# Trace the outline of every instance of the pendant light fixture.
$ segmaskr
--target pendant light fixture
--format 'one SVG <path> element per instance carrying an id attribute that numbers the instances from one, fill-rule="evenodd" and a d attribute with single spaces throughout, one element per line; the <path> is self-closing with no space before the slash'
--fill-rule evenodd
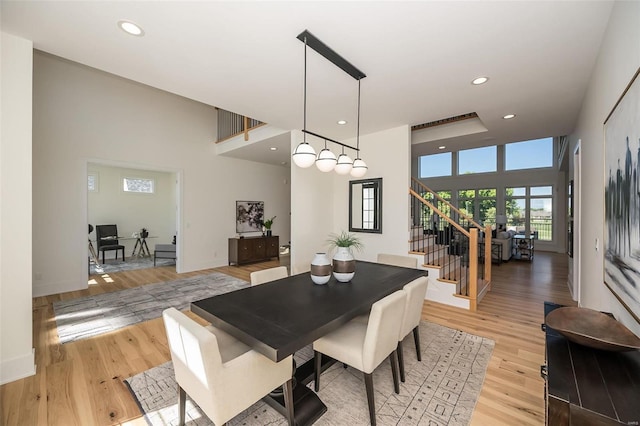
<path id="1" fill-rule="evenodd" d="M 316 159 L 315 163 L 318 169 L 323 172 L 328 172 L 333 171 L 336 165 L 337 161 L 335 154 L 327 148 L 327 142 L 325 138 L 325 147 L 321 150 Z"/>
<path id="2" fill-rule="evenodd" d="M 309 32 L 305 30 L 296 37 L 305 43 L 304 64 L 304 108 L 303 129 L 304 139 L 296 148 L 292 154 L 292 158 L 295 164 L 302 168 L 310 167 L 315 162 L 317 168 L 324 173 L 335 170 L 337 174 L 346 175 L 350 174 L 355 177 L 362 177 L 367 171 L 367 164 L 360 158 L 359 139 L 360 117 L 360 80 L 367 76 Z M 357 128 L 356 140 L 357 148 L 307 130 L 306 125 L 307 81 L 307 47 L 310 47 L 358 81 Z M 308 134 L 324 140 L 325 146 L 316 157 L 315 151 L 305 138 Z M 342 146 L 342 152 L 337 158 L 333 152 L 327 148 L 327 142 L 331 142 Z M 356 151 L 356 160 L 354 161 L 344 152 L 346 148 Z"/>
<path id="3" fill-rule="evenodd" d="M 337 161 L 335 168 L 336 173 L 340 175 L 346 175 L 350 173 L 352 169 L 353 165 L 353 160 L 349 156 L 344 153 L 344 146 L 342 149 L 342 153 L 338 156 Z"/>
<path id="4" fill-rule="evenodd" d="M 307 95 L 307 41 L 305 37 L 304 44 L 305 42 L 304 57 L 304 85 L 303 120 L 303 141 L 296 148 L 292 154 L 292 158 L 294 162 L 298 167 L 305 168 L 311 167 L 314 163 L 316 159 L 316 153 L 314 149 L 306 140 L 306 117 Z"/>

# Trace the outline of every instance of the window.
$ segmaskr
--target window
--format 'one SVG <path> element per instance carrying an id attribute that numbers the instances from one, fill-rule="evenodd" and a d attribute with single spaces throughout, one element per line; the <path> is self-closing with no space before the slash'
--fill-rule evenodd
<path id="1" fill-rule="evenodd" d="M 496 223 L 495 222 L 497 198 L 496 199 L 497 190 L 493 188 L 475 190 L 471 189 L 458 191 L 458 206 L 461 212 L 463 213 L 484 225 Z"/>
<path id="2" fill-rule="evenodd" d="M 550 167 L 553 167 L 553 139 L 549 137 L 541 139 L 505 144 L 505 170 L 515 170 Z"/>
<path id="3" fill-rule="evenodd" d="M 497 171 L 497 146 L 484 147 L 459 151 L 458 156 L 458 175 L 477 173 L 493 172 Z"/>
<path id="4" fill-rule="evenodd" d="M 98 192 L 98 187 L 99 189 L 98 182 L 98 177 L 97 173 L 88 173 L 88 183 L 87 187 L 89 192 Z"/>
<path id="5" fill-rule="evenodd" d="M 532 237 L 544 241 L 553 241 L 553 186 L 531 186 L 533 187 L 506 188 L 506 212 L 508 220 L 507 225 L 508 229 L 515 230 L 517 234 L 526 235 L 527 230 Z"/>
<path id="6" fill-rule="evenodd" d="M 552 233 L 552 225 L 553 221 L 552 208 L 553 192 L 551 186 L 530 187 L 530 205 L 529 212 L 531 232 L 539 239 L 545 241 L 551 241 L 553 236 Z"/>
<path id="7" fill-rule="evenodd" d="M 444 153 L 422 156 L 419 159 L 419 166 L 420 178 L 438 177 L 445 176 L 452 176 L 452 159 L 452 152 L 448 152 Z"/>
<path id="8" fill-rule="evenodd" d="M 363 185 L 362 193 L 363 225 L 362 227 L 365 229 L 374 229 L 375 219 L 375 189 L 373 185 Z"/>
<path id="9" fill-rule="evenodd" d="M 154 194 L 155 183 L 153 179 L 143 178 L 129 178 L 125 177 L 123 180 L 123 188 L 124 192 L 129 192 L 150 194 Z"/>

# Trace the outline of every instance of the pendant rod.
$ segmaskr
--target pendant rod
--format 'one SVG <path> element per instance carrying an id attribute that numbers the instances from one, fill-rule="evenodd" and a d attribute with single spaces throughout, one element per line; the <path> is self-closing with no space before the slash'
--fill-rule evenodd
<path id="1" fill-rule="evenodd" d="M 305 36 L 304 41 L 305 45 L 304 54 L 304 96 L 303 119 L 303 130 L 306 130 L 306 126 L 307 104 L 307 40 Z M 306 132 L 303 136 L 303 142 L 306 143 Z"/>
<path id="2" fill-rule="evenodd" d="M 361 93 L 360 89 L 361 85 L 361 81 L 359 79 L 358 82 L 358 91 L 357 112 L 357 152 L 359 156 L 359 138 L 360 118 L 360 93 Z"/>

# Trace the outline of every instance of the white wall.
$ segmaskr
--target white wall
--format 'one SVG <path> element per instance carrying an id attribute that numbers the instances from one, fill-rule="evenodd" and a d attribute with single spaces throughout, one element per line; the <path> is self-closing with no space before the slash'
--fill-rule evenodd
<path id="1" fill-rule="evenodd" d="M 582 172 L 582 223 L 579 230 L 581 255 L 580 268 L 582 306 L 594 309 L 612 312 L 618 319 L 637 334 L 640 334 L 640 326 L 627 312 L 605 285 L 603 279 L 604 254 L 602 250 L 604 235 L 604 152 L 603 123 L 640 65 L 640 2 L 623 2 L 617 1 L 614 5 L 608 26 L 583 104 L 575 131 L 570 135 L 572 153 L 578 140 L 581 139 Z M 598 240 L 600 249 L 596 251 L 596 240 Z"/>
<path id="2" fill-rule="evenodd" d="M 360 137 L 361 156 L 368 166 L 367 178 L 383 177 L 383 234 L 357 233 L 364 245 L 362 252 L 353 252 L 357 259 L 374 261 L 379 252 L 405 254 L 409 251 L 409 204 L 408 191 L 410 183 L 410 129 L 407 125 Z M 357 179 L 350 176 L 340 176 L 334 172 L 322 173 L 314 166 L 308 169 L 301 169 L 293 164 L 291 168 L 292 194 L 292 242 L 291 261 L 293 274 L 309 271 L 314 252 L 328 252 L 326 241 L 330 233 L 338 233 L 343 230 L 348 231 L 348 211 L 349 181 Z M 301 132 L 292 132 L 291 150 L 293 151 L 302 139 Z M 308 140 L 317 152 L 324 146 L 320 141 Z M 346 144 L 355 145 L 355 141 L 345 140 Z"/>
<path id="3" fill-rule="evenodd" d="M 365 178 L 382 178 L 383 188 L 382 204 L 383 208 L 382 217 L 382 234 L 362 233 L 357 233 L 364 245 L 362 252 L 354 252 L 355 257 L 362 260 L 375 261 L 378 253 L 388 253 L 401 255 L 407 255 L 409 248 L 409 216 L 410 158 L 410 143 L 411 131 L 409 126 L 402 126 L 390 129 L 360 137 L 361 157 L 367 163 L 368 169 Z M 333 188 L 335 228 L 333 232 L 348 231 L 349 193 L 349 181 L 363 178 L 342 177 L 344 179 L 335 179 Z M 349 144 L 355 146 L 355 141 L 345 141 Z"/>
<path id="4" fill-rule="evenodd" d="M 335 198 L 333 191 L 333 180 L 338 178 L 348 179 L 333 172 L 327 173 L 320 172 L 315 166 L 305 169 L 301 169 L 292 163 L 290 171 L 291 175 L 291 226 L 291 270 L 292 274 L 302 273 L 310 270 L 310 263 L 315 252 L 327 252 L 326 241 L 330 233 L 335 232 L 333 213 L 333 206 Z M 303 135 L 298 131 L 291 131 L 291 152 L 302 141 Z M 317 153 L 322 148 L 319 142 L 310 141 Z"/>
<path id="5" fill-rule="evenodd" d="M 173 237 L 176 233 L 176 177 L 174 173 L 135 169 L 129 169 L 89 163 L 88 172 L 94 174 L 98 177 L 98 187 L 96 192 L 88 192 L 88 222 L 94 226 L 102 224 L 117 224 L 119 236 L 130 237 L 144 227 L 149 231 L 150 238 L 146 241 L 152 254 L 155 244 L 171 243 Z M 131 193 L 124 192 L 122 181 L 124 177 L 130 177 L 150 179 L 154 180 L 154 194 Z M 126 247 L 125 253 L 126 257 L 130 256 L 136 243 L 135 239 L 118 241 Z M 115 251 L 107 251 L 105 258 L 112 258 L 116 255 Z M 95 241 L 95 231 L 88 236 Z"/>
<path id="6" fill-rule="evenodd" d="M 175 172 L 180 179 L 179 196 L 182 212 L 179 217 L 178 248 L 180 273 L 228 264 L 227 239 L 235 235 L 235 200 L 265 200 L 265 215 L 278 215 L 274 228 L 275 233 L 289 229 L 290 198 L 288 181 L 289 173 L 287 168 L 216 156 L 213 142 L 216 134 L 216 110 L 212 107 L 74 63 L 42 52 L 34 52 L 33 188 L 34 276 L 34 296 L 87 288 L 87 207 L 86 176 L 88 163 L 113 163 L 133 169 L 155 169 Z"/>
<path id="7" fill-rule="evenodd" d="M 32 285 L 31 280 L 32 250 L 32 54 L 32 42 L 12 36 L 3 32 L 0 36 L 0 97 L 1 101 L 0 138 L 0 384 L 35 374 L 34 356 L 32 342 Z"/>

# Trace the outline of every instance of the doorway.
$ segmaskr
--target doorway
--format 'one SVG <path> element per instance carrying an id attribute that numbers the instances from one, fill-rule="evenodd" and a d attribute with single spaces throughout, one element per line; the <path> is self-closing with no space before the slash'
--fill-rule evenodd
<path id="1" fill-rule="evenodd" d="M 104 253 L 105 263 L 103 264 L 103 254 L 98 252 L 99 264 L 90 259 L 88 273 L 105 273 L 153 267 L 153 251 L 156 244 L 171 244 L 177 238 L 180 220 L 180 172 L 142 168 L 123 163 L 106 163 L 98 161 L 87 161 L 87 192 L 86 215 L 89 232 L 89 250 L 92 243 L 97 251 L 97 245 L 95 227 L 99 225 L 117 225 L 118 244 L 125 246 L 125 259 L 123 263 L 121 254 L 116 258 L 117 251 L 108 251 Z M 172 259 L 165 259 L 160 261 L 162 265 L 174 264 Z M 176 272 L 180 270 L 179 257 L 175 261 Z M 138 238 L 146 234 L 145 239 Z"/>

